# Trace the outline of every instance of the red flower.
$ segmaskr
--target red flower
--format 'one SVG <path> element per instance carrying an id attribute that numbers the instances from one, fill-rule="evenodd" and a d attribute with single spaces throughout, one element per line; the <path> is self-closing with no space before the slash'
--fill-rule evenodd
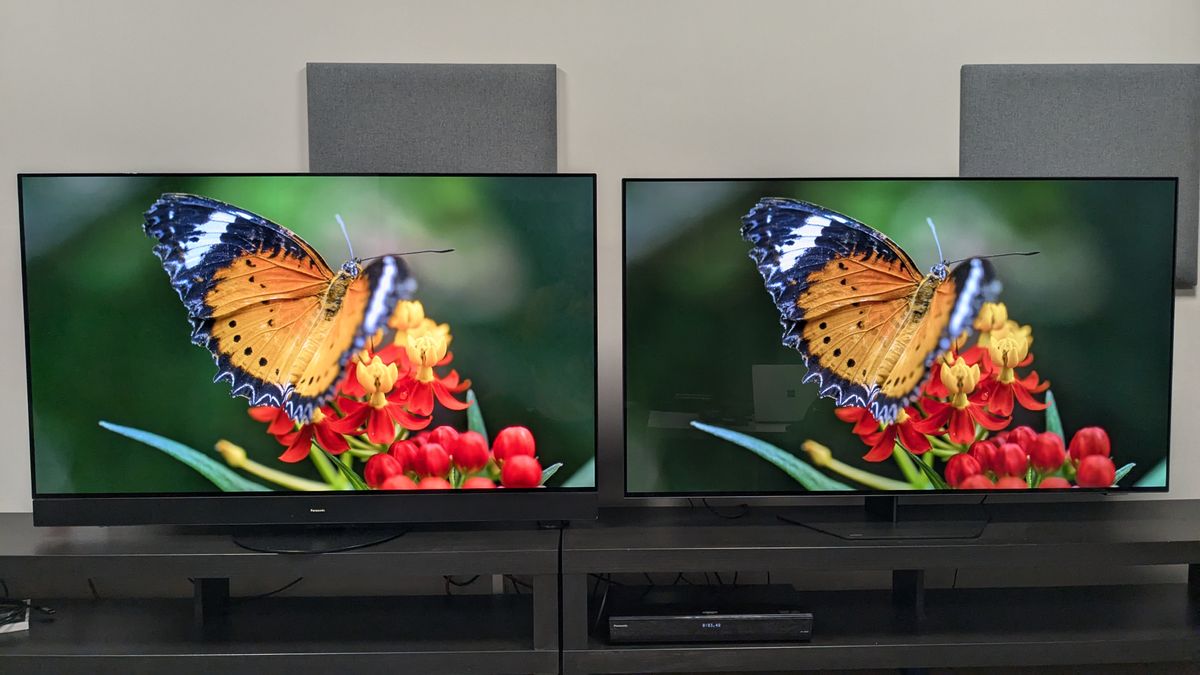
<path id="1" fill-rule="evenodd" d="M 445 377 L 437 376 L 433 367 L 448 364 L 453 356 L 448 353 L 448 337 L 436 330 L 409 336 L 406 348 L 406 362 L 410 366 L 398 388 L 399 396 L 414 415 L 427 416 L 432 414 L 435 400 L 449 410 L 465 410 L 469 404 L 455 399 L 453 395 L 467 390 L 471 384 L 469 380 L 460 380 L 457 372 L 453 370 Z"/>
<path id="2" fill-rule="evenodd" d="M 973 490 L 992 489 L 994 486 L 993 482 L 986 476 L 982 474 L 975 474 L 964 479 L 956 488 L 966 490 Z"/>
<path id="3" fill-rule="evenodd" d="M 463 472 L 470 473 L 483 469 L 487 464 L 490 458 L 487 442 L 481 434 L 473 431 L 467 431 L 458 436 L 457 446 L 452 452 L 451 458 L 454 464 Z"/>
<path id="4" fill-rule="evenodd" d="M 976 424 L 991 431 L 997 431 L 1006 427 L 1010 420 L 991 415 L 984 410 L 985 403 L 981 392 L 976 392 L 980 377 L 979 365 L 967 365 L 960 356 L 953 366 L 940 368 L 940 377 L 951 398 L 951 402 L 945 403 L 932 399 L 924 399 L 923 404 L 929 416 L 915 424 L 915 430 L 925 434 L 938 435 L 948 432 L 951 441 L 963 445 L 970 444 L 975 438 Z"/>
<path id="5" fill-rule="evenodd" d="M 898 437 L 903 447 L 913 454 L 922 454 L 931 448 L 931 444 L 927 437 L 919 430 L 917 424 L 920 420 L 920 412 L 915 408 L 911 406 L 900 411 L 895 422 L 887 426 L 873 438 L 874 443 L 863 459 L 867 461 L 877 462 L 885 460 L 892 455 Z M 869 438 L 863 437 L 864 442 L 869 442 Z"/>
<path id="6" fill-rule="evenodd" d="M 947 463 L 944 473 L 947 483 L 954 487 L 958 487 L 969 477 L 981 474 L 983 469 L 978 460 L 966 453 L 961 453 L 951 457 Z"/>
<path id="7" fill-rule="evenodd" d="M 398 440 L 391 444 L 389 448 L 388 453 L 400 462 L 405 471 L 411 470 L 415 472 L 415 467 L 419 461 L 419 456 L 421 451 L 419 443 L 414 440 L 410 439 L 408 440 Z"/>
<path id="8" fill-rule="evenodd" d="M 968 454 L 977 460 L 982 471 L 986 471 L 990 470 L 994 463 L 998 448 L 997 442 L 993 439 L 977 441 L 971 444 L 968 450 Z"/>
<path id="9" fill-rule="evenodd" d="M 1023 476 L 1028 468 L 1029 458 L 1024 448 L 1015 443 L 1005 443 L 999 446 L 991 466 L 992 471 L 999 476 Z"/>
<path id="10" fill-rule="evenodd" d="M 346 416 L 337 422 L 335 428 L 342 434 L 357 434 L 365 424 L 367 436 L 372 443 L 381 444 L 392 443 L 397 433 L 396 425 L 412 430 L 421 429 L 429 425 L 431 419 L 415 417 L 407 411 L 403 395 L 395 385 L 399 375 L 396 364 L 385 364 L 378 356 L 374 356 L 370 363 L 358 365 L 355 376 L 369 398 L 366 403 L 344 398 L 339 401 Z"/>
<path id="11" fill-rule="evenodd" d="M 836 418 L 842 421 L 853 424 L 852 433 L 859 436 L 867 445 L 874 445 L 880 433 L 880 425 L 867 407 L 839 407 L 834 410 Z"/>
<path id="12" fill-rule="evenodd" d="M 1115 465 L 1109 457 L 1099 454 L 1092 454 L 1083 457 L 1078 466 L 1076 476 L 1077 484 L 1082 487 L 1111 487 L 1115 480 Z"/>
<path id="13" fill-rule="evenodd" d="M 428 476 L 444 477 L 449 474 L 451 464 L 449 455 L 440 444 L 430 442 L 422 446 L 419 455 L 420 459 L 412 469 L 418 474 Z"/>
<path id="14" fill-rule="evenodd" d="M 1045 410 L 1049 405 L 1033 398 L 1032 394 L 1045 392 L 1051 384 L 1047 381 L 1039 382 L 1037 372 L 1033 371 L 1024 379 L 1014 379 L 1009 382 L 1005 383 L 998 379 L 989 380 L 985 387 L 984 392 L 987 398 L 987 411 L 1002 416 L 1010 416 L 1015 408 L 1014 400 L 1027 410 L 1036 411 Z"/>
<path id="15" fill-rule="evenodd" d="M 264 406 L 257 406 L 248 408 L 248 413 L 251 418 L 257 421 L 268 424 L 267 433 L 277 437 L 288 434 L 295 430 L 295 424 L 282 407 Z"/>
<path id="16" fill-rule="evenodd" d="M 1093 426 L 1079 429 L 1072 438 L 1069 445 L 1069 452 L 1071 459 L 1077 462 L 1090 455 L 1100 455 L 1108 458 L 1111 453 L 1111 444 L 1106 431 L 1102 428 Z"/>
<path id="17" fill-rule="evenodd" d="M 1006 442 L 1010 443 L 1014 443 L 1022 447 L 1026 452 L 1030 451 L 1039 433 L 1031 427 L 1026 425 L 1021 425 L 996 436 L 1002 440 L 997 440 L 997 444 Z"/>
<path id="18" fill-rule="evenodd" d="M 447 425 L 441 425 L 421 435 L 426 441 L 436 443 L 442 446 L 449 454 L 453 454 L 458 445 L 460 435 L 458 431 L 452 427 Z"/>
<path id="19" fill-rule="evenodd" d="M 281 461 L 291 463 L 299 462 L 309 455 L 314 438 L 319 446 L 332 454 L 339 454 L 348 449 L 349 445 L 337 428 L 339 422 L 333 409 L 328 406 L 314 410 L 311 421 L 298 429 L 294 428 L 294 423 L 281 408 L 269 407 L 251 407 L 248 411 L 249 415 L 257 421 L 269 423 L 267 431 L 276 437 L 279 442 L 288 448 L 278 457 Z"/>
<path id="20" fill-rule="evenodd" d="M 1038 489 L 1063 489 L 1072 487 L 1070 482 L 1064 478 L 1055 476 L 1051 476 L 1043 479 L 1038 485 Z"/>
<path id="21" fill-rule="evenodd" d="M 1038 471 L 1045 472 L 1055 471 L 1062 466 L 1066 458 L 1066 453 L 1062 439 L 1056 434 L 1052 432 L 1044 432 L 1037 435 L 1033 441 L 1027 446 L 1031 462 Z"/>
<path id="22" fill-rule="evenodd" d="M 1023 490 L 1028 488 L 1028 485 L 1025 480 L 1016 476 L 1003 476 L 997 480 L 994 486 L 996 489 L 1019 490 Z"/>
<path id="23" fill-rule="evenodd" d="M 380 488 L 391 476 L 404 473 L 404 466 L 399 460 L 386 453 L 380 453 L 372 456 L 367 460 L 363 470 L 364 481 L 371 487 Z"/>
<path id="24" fill-rule="evenodd" d="M 509 458 L 517 455 L 536 456 L 536 446 L 534 436 L 528 428 L 521 426 L 511 426 L 503 429 L 498 433 L 493 441 L 492 450 L 494 456 L 497 461 L 502 463 Z"/>
<path id="25" fill-rule="evenodd" d="M 401 473 L 392 476 L 384 481 L 380 488 L 384 490 L 412 490 L 418 488 L 417 484 L 410 478 L 406 475 Z"/>
<path id="26" fill-rule="evenodd" d="M 508 458 L 504 463 L 501 473 L 501 482 L 505 487 L 514 488 L 531 488 L 538 487 L 541 481 L 542 467 L 536 458 L 528 455 L 515 455 Z"/>
<path id="27" fill-rule="evenodd" d="M 464 489 L 494 489 L 496 486 L 494 482 L 488 478 L 480 476 L 476 476 L 468 478 L 463 482 L 462 487 Z"/>
<path id="28" fill-rule="evenodd" d="M 421 479 L 416 486 L 419 490 L 449 490 L 454 488 L 445 478 L 430 476 Z"/>

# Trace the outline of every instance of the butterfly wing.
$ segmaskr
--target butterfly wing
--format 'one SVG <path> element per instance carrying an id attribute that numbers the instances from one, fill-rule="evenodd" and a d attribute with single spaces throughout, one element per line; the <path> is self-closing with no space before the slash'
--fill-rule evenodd
<path id="1" fill-rule="evenodd" d="M 193 195 L 165 194 L 145 214 L 145 232 L 159 241 L 154 249 L 189 314 L 193 342 L 210 350 L 219 368 L 215 381 L 229 381 L 234 396 L 245 396 L 254 405 L 282 406 L 294 420 L 308 421 L 313 409 L 333 396 L 334 382 L 317 391 L 317 385 L 336 378 L 351 353 L 385 322 L 388 311 L 370 304 L 378 297 L 379 304 L 412 292 L 413 282 L 402 262 L 389 256 L 376 261 L 348 285 L 340 306 L 328 312 L 325 299 L 336 275 L 316 252 L 296 234 L 264 218 L 219 201 Z M 331 359 L 338 370 L 331 376 L 327 371 Z"/>
<path id="2" fill-rule="evenodd" d="M 750 253 L 780 314 L 784 344 L 799 351 L 809 369 L 805 381 L 816 381 L 821 395 L 834 398 L 838 405 L 868 406 L 877 389 L 874 374 L 888 346 L 894 341 L 903 325 L 910 298 L 922 279 L 910 257 L 885 235 L 847 216 L 810 203 L 786 199 L 770 198 L 761 200 L 743 219 L 742 236 L 754 246 Z"/>
<path id="3" fill-rule="evenodd" d="M 351 356 L 365 347 L 378 333 L 387 331 L 387 320 L 398 302 L 412 297 L 417 285 L 402 259 L 392 256 L 384 256 L 371 263 L 348 287 L 337 316 L 332 320 L 319 322 L 317 329 L 307 342 L 302 361 L 306 365 L 291 379 L 292 387 L 286 394 L 284 408 L 293 419 L 311 417 L 311 411 L 321 405 L 331 397 Z"/>

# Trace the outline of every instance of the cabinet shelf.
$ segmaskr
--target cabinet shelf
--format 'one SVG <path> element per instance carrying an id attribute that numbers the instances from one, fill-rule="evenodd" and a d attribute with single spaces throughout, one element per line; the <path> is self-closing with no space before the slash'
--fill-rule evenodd
<path id="1" fill-rule="evenodd" d="M 0 635 L 0 670 L 9 672 L 82 673 L 110 672 L 240 673 L 413 672 L 557 673 L 558 647 L 538 650 L 534 646 L 531 595 L 459 595 L 455 596 L 399 596 L 383 598 L 268 598 L 235 603 L 225 621 L 199 630 L 193 621 L 191 604 L 185 600 L 39 600 L 56 610 L 54 622 L 34 621 L 28 633 Z"/>
<path id="2" fill-rule="evenodd" d="M 917 622 L 893 607 L 888 591 L 840 591 L 803 594 L 815 618 L 812 642 L 784 644 L 642 645 L 610 645 L 600 636 L 589 636 L 585 648 L 564 650 L 564 673 L 714 672 L 795 671 L 810 669 L 924 667 L 963 667 L 1175 662 L 1194 660 L 1200 647 L 1200 623 L 1187 600 L 1187 587 L 1183 583 L 1141 586 L 928 590 L 925 616 Z"/>

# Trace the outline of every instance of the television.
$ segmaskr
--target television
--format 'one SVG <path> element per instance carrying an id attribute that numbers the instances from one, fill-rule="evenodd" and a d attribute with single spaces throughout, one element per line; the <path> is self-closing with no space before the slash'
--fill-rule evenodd
<path id="1" fill-rule="evenodd" d="M 339 525 L 492 520 L 559 520 L 594 517 L 596 424 L 595 179 L 593 175 L 27 174 L 19 176 L 34 521 L 38 525 Z"/>
<path id="2" fill-rule="evenodd" d="M 796 179 L 629 179 L 624 182 L 625 489 L 626 497 L 690 496 L 902 495 L 956 492 L 1167 491 L 1172 369 L 1175 179 Z"/>

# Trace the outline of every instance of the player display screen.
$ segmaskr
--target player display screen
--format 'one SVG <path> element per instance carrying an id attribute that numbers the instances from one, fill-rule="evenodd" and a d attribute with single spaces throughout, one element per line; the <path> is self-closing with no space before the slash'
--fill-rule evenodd
<path id="1" fill-rule="evenodd" d="M 26 175 L 20 178 L 35 500 L 86 496 L 392 494 L 592 490 L 595 435 L 594 177 L 589 175 L 519 176 L 122 175 L 96 176 Z"/>
<path id="2" fill-rule="evenodd" d="M 1170 427 L 1175 205 L 1175 179 L 938 179 L 646 180 L 624 182 L 626 490 L 629 495 L 788 494 L 797 492 L 1074 489 L 1166 489 Z"/>

